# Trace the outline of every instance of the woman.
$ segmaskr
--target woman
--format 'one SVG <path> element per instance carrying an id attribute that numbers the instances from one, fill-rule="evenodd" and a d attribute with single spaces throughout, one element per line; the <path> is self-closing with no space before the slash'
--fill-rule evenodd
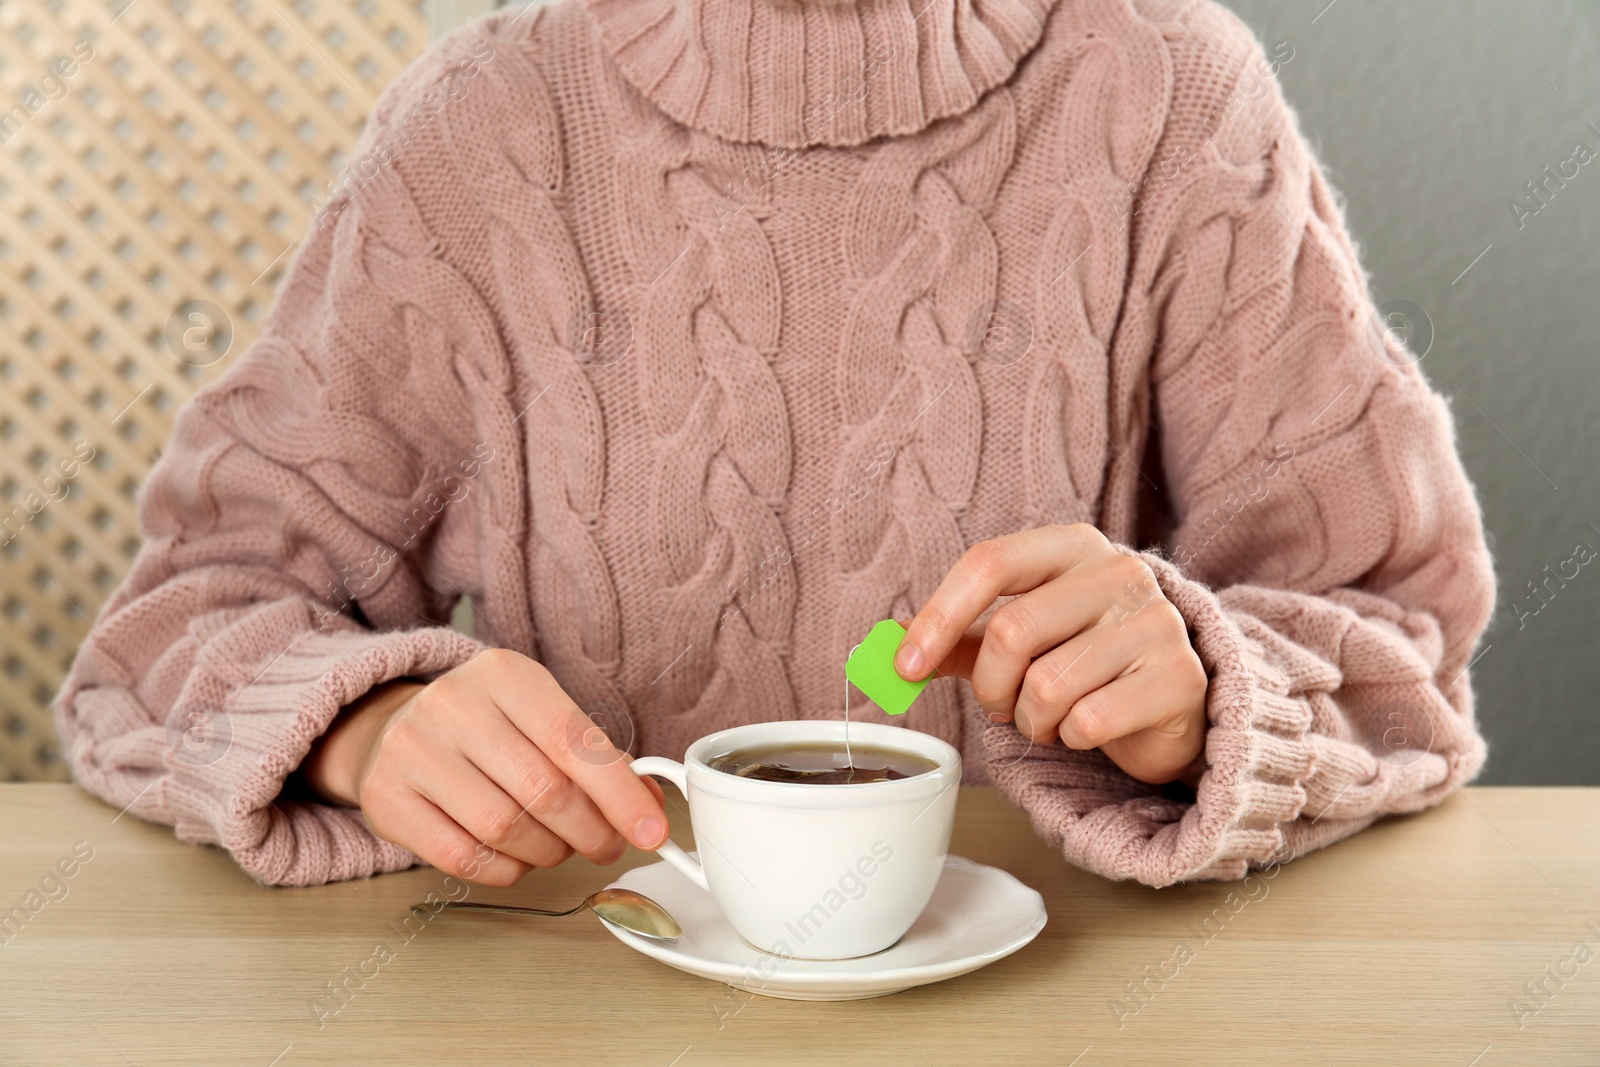
<path id="1" fill-rule="evenodd" d="M 1272 77 L 1281 61 L 1210 0 L 573 0 L 535 12 L 499 12 L 440 41 L 386 92 L 253 347 L 184 410 L 142 499 L 147 544 L 80 653 L 56 709 L 77 779 L 113 804 L 225 848 L 261 882 L 304 885 L 430 863 L 482 884 L 505 885 L 578 852 L 598 863 L 665 840 L 661 792 L 625 765 L 737 722 L 842 715 L 844 656 L 877 619 L 911 619 L 897 665 L 908 679 L 945 674 L 901 721 L 958 745 L 971 782 L 993 781 L 1074 864 L 1147 884 L 1234 877 L 1438 801 L 1483 764 L 1466 667 L 1493 605 L 1491 562 L 1446 409 L 1405 353 L 1380 334 L 1339 209 Z M 474 605 L 477 640 L 446 625 L 462 594 Z M 890 722 L 858 696 L 851 716 Z"/>

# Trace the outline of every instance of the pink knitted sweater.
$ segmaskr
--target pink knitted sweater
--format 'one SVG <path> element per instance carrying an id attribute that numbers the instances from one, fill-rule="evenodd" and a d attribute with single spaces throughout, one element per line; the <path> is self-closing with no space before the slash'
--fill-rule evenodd
<path id="1" fill-rule="evenodd" d="M 679 756 L 691 739 L 738 722 L 841 716 L 845 654 L 877 620 L 916 609 L 967 545 L 1041 524 L 1087 521 L 1150 562 L 1209 672 L 1207 768 L 1194 796 L 1133 781 L 1100 753 L 1038 745 L 982 717 L 964 682 L 943 678 L 895 721 L 858 698 L 851 714 L 935 733 L 963 751 L 969 782 L 992 781 L 1072 863 L 1153 885 L 1242 874 L 1440 800 L 1483 764 L 1466 666 L 1493 607 L 1491 564 L 1447 409 L 1405 352 L 1385 346 L 1338 206 L 1273 79 L 1275 64 L 1240 23 L 1208 0 L 571 0 L 547 9 L 493 14 L 441 40 L 384 94 L 329 204 L 301 246 L 259 339 L 186 407 L 141 499 L 147 543 L 81 650 L 55 710 L 76 779 L 115 806 L 225 848 L 259 881 L 301 885 L 401 869 L 417 857 L 371 835 L 359 813 L 299 799 L 283 785 L 340 708 L 385 679 L 437 676 L 491 643 L 534 655 L 631 752 Z M 476 641 L 446 625 L 463 593 L 476 607 Z"/>

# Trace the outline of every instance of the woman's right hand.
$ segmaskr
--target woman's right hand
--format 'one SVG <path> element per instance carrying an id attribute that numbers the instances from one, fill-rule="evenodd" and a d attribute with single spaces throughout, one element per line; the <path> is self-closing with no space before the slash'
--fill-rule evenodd
<path id="1" fill-rule="evenodd" d="M 604 865 L 622 856 L 628 841 L 645 850 L 657 849 L 668 837 L 664 795 L 655 781 L 635 775 L 629 767 L 632 757 L 615 746 L 540 664 L 512 650 L 491 648 L 428 684 L 409 679 L 386 683 L 344 709 L 301 766 L 302 777 L 324 800 L 361 809 L 374 834 L 411 850 L 437 868 L 479 885 L 510 886 L 533 868 L 556 866 L 576 852 Z"/>

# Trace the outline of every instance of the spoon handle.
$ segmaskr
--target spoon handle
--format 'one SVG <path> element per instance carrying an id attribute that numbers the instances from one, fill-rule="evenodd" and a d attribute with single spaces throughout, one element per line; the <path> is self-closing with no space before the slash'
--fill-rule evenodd
<path id="1" fill-rule="evenodd" d="M 443 907 L 467 910 L 533 915 L 548 917 L 560 917 L 572 915 L 586 906 L 588 901 L 583 902 L 571 909 L 564 911 L 554 911 L 507 905 L 468 902 L 446 901 Z"/>

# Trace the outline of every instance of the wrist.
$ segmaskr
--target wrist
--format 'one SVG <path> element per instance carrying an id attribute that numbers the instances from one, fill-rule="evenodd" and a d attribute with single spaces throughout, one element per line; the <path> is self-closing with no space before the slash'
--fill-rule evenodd
<path id="1" fill-rule="evenodd" d="M 427 684 L 415 679 L 403 678 L 381 684 L 341 709 L 326 731 L 314 744 L 300 768 L 301 777 L 307 786 L 325 802 L 346 807 L 359 807 L 360 780 L 369 755 L 384 727 L 395 712 Z"/>

